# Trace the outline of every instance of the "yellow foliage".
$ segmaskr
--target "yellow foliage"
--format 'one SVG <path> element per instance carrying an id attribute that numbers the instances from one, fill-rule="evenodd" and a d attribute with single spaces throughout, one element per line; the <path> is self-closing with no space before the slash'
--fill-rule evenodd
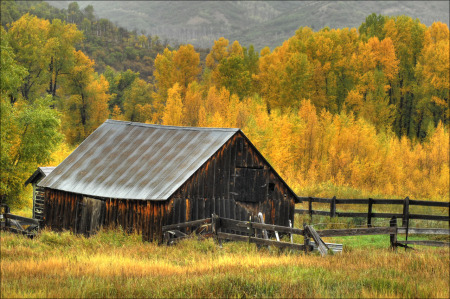
<path id="1" fill-rule="evenodd" d="M 182 126 L 182 114 L 183 106 L 180 93 L 181 92 L 181 88 L 179 84 L 175 83 L 173 87 L 168 90 L 168 97 L 162 120 L 162 124 L 165 125 Z"/>
<path id="2" fill-rule="evenodd" d="M 56 151 L 52 153 L 51 160 L 51 162 L 47 165 L 45 166 L 57 166 L 66 158 L 70 155 L 75 148 L 74 147 L 70 147 L 67 143 L 64 142 L 60 144 Z"/>

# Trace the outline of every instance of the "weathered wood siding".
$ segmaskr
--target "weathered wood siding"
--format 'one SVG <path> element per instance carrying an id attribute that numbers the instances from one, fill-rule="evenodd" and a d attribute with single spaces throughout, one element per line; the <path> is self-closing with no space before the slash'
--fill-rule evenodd
<path id="1" fill-rule="evenodd" d="M 173 224 L 210 217 L 213 212 L 222 217 L 240 220 L 248 220 L 250 215 L 256 216 L 260 212 L 264 214 L 265 223 L 288 226 L 289 220 L 293 221 L 295 204 L 293 196 L 278 177 L 270 166 L 254 148 L 249 144 L 244 136 L 239 133 L 232 138 L 187 181 L 170 199 L 174 212 L 168 224 Z"/>
<path id="2" fill-rule="evenodd" d="M 289 220 L 294 221 L 295 200 L 293 195 L 266 162 L 241 133 L 237 133 L 230 140 L 201 167 L 166 201 L 132 200 L 105 198 L 86 199 L 83 195 L 48 189 L 45 193 L 45 224 L 55 230 L 60 230 L 64 229 L 88 235 L 94 232 L 99 221 L 105 227 L 120 227 L 129 234 L 134 231 L 141 233 L 144 241 L 162 240 L 162 226 L 211 217 L 212 212 L 222 217 L 240 220 L 248 220 L 251 215 L 256 217 L 259 212 L 263 213 L 265 222 L 269 224 L 288 226 Z M 96 200 L 102 202 L 101 213 L 97 213 L 99 218 L 93 220 L 90 215 L 96 206 L 97 212 L 100 204 Z"/>
<path id="3" fill-rule="evenodd" d="M 171 211 L 169 211 L 169 201 L 160 202 L 154 201 L 131 200 L 115 199 L 95 199 L 78 194 L 70 193 L 57 190 L 46 189 L 45 214 L 45 218 L 44 225 L 56 231 L 66 230 L 70 230 L 75 233 L 81 233 L 87 236 L 91 235 L 97 228 L 97 221 L 92 220 L 92 217 L 98 217 L 101 225 L 106 228 L 116 228 L 121 227 L 125 232 L 129 233 L 136 232 L 142 234 L 143 241 L 159 240 L 162 236 L 162 226 L 166 223 Z M 91 203 L 93 201 L 103 202 L 104 207 L 98 215 L 92 215 L 95 204 Z"/>

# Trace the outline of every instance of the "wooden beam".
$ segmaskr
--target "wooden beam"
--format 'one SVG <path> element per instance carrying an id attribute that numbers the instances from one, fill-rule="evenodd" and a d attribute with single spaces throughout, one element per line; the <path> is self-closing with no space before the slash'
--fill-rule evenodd
<path id="1" fill-rule="evenodd" d="M 281 248 L 288 248 L 303 251 L 305 247 L 303 246 L 305 245 L 295 244 L 291 244 L 291 243 L 272 240 L 268 240 L 260 238 L 256 238 L 251 236 L 244 236 L 226 233 L 218 232 L 217 234 L 219 239 L 224 239 L 236 241 L 248 242 L 258 244 L 260 245 L 273 246 Z M 309 249 L 312 250 L 312 248 Z"/>
<path id="2" fill-rule="evenodd" d="M 313 239 L 315 243 L 318 247 L 318 251 L 320 252 L 321 256 L 323 256 L 327 255 L 328 251 L 329 248 L 327 246 L 323 241 L 319 235 L 314 229 L 312 226 L 308 225 L 305 227 L 305 231 L 309 232 L 308 233 Z"/>
<path id="3" fill-rule="evenodd" d="M 409 214 L 409 219 L 418 219 L 427 220 L 444 221 L 449 221 L 449 217 L 447 216 L 439 216 L 431 215 L 413 214 Z"/>
<path id="4" fill-rule="evenodd" d="M 264 229 L 272 231 L 275 231 L 294 234 L 303 235 L 303 230 L 301 229 L 287 227 L 283 226 L 267 224 L 252 222 L 251 227 L 255 229 Z M 238 227 L 246 227 L 250 228 L 250 223 L 248 222 L 240 222 L 235 224 Z"/>
<path id="5" fill-rule="evenodd" d="M 35 219 L 29 218 L 24 217 L 8 213 L 5 213 L 4 216 L 7 219 L 17 220 L 25 224 L 32 224 L 39 225 L 39 221 Z"/>
<path id="6" fill-rule="evenodd" d="M 317 231 L 318 235 L 321 237 L 348 236 L 367 235 L 373 235 L 392 234 L 396 233 L 396 228 L 390 227 L 379 227 L 375 228 L 366 228 L 344 229 L 334 229 Z"/>
<path id="7" fill-rule="evenodd" d="M 163 232 L 171 230 L 183 228 L 188 227 L 201 225 L 207 223 L 211 223 L 211 218 L 208 218 L 204 219 L 192 221 L 182 223 L 163 226 L 162 230 Z"/>
<path id="8" fill-rule="evenodd" d="M 411 244 L 428 246 L 445 247 L 450 247 L 450 243 L 449 242 L 431 241 L 418 241 L 420 240 L 415 241 L 409 240 L 411 241 L 398 241 L 398 243 L 403 244 Z"/>
<path id="9" fill-rule="evenodd" d="M 442 229 L 424 228 L 408 228 L 408 233 L 411 234 L 429 234 L 446 235 L 450 235 L 450 229 Z M 398 227 L 397 233 L 401 234 L 405 234 L 407 229 L 403 227 L 399 228 Z"/>
<path id="10" fill-rule="evenodd" d="M 414 200 L 409 200 L 409 204 L 412 205 L 428 206 L 428 207 L 432 206 L 437 207 L 445 207 L 450 208 L 450 202 L 440 202 L 432 201 Z"/>

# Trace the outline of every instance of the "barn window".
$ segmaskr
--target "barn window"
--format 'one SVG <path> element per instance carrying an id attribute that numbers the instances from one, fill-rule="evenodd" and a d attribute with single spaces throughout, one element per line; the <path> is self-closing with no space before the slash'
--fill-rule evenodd
<path id="1" fill-rule="evenodd" d="M 235 186 L 234 191 L 235 196 L 234 199 L 238 201 L 249 202 L 260 202 L 265 200 L 267 196 L 267 170 L 258 168 L 236 168 Z"/>
<path id="2" fill-rule="evenodd" d="M 268 187 L 270 192 L 276 191 L 275 190 L 275 184 L 271 182 L 270 184 L 269 182 L 269 187 Z"/>

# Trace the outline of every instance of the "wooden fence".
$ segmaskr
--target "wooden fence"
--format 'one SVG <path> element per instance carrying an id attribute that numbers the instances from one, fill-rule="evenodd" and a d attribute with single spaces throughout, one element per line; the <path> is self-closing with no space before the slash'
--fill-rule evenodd
<path id="1" fill-rule="evenodd" d="M 295 209 L 295 212 L 300 214 L 319 215 L 334 217 L 360 217 L 367 218 L 367 226 L 372 227 L 372 218 L 390 218 L 394 217 L 402 219 L 402 227 L 409 227 L 409 220 L 414 219 L 442 221 L 450 222 L 450 202 L 423 201 L 419 200 L 412 200 L 407 197 L 401 200 L 397 199 L 336 199 L 336 197 L 330 198 L 306 197 L 300 197 L 298 198 L 308 203 L 308 209 Z M 437 207 L 443 207 L 448 209 L 448 216 L 436 215 L 414 214 L 410 213 L 410 206 Z M 379 213 L 373 212 L 373 205 L 399 205 L 403 207 L 403 213 Z M 360 204 L 367 205 L 367 212 L 341 212 L 337 211 L 337 205 L 353 205 L 355 204 Z M 313 203 L 324 203 L 329 204 L 329 211 L 319 210 L 313 210 Z"/>
<path id="2" fill-rule="evenodd" d="M 29 218 L 16 215 L 10 213 L 10 208 L 6 205 L 1 205 L 0 208 L 1 209 L 0 214 L 0 225 L 1 229 L 9 231 L 14 233 L 21 234 L 25 235 L 31 238 L 33 238 L 36 234 L 39 229 L 39 221 L 36 219 Z"/>
<path id="3" fill-rule="evenodd" d="M 190 236 L 181 231 L 189 228 L 202 227 L 207 227 L 206 231 L 216 239 L 221 246 L 223 240 L 242 241 L 251 243 L 255 243 L 261 246 L 272 246 L 280 248 L 287 248 L 306 252 L 317 250 L 323 255 L 326 255 L 329 250 L 335 251 L 343 250 L 340 244 L 325 243 L 321 238 L 328 237 L 370 235 L 390 235 L 390 246 L 394 249 L 399 246 L 406 247 L 410 244 L 441 246 L 450 246 L 449 242 L 425 241 L 397 241 L 397 234 L 406 232 L 406 228 L 397 228 L 397 220 L 394 216 L 391 220 L 389 227 L 376 227 L 364 228 L 316 230 L 311 225 L 304 225 L 303 229 L 274 225 L 248 221 L 241 221 L 219 217 L 213 214 L 211 218 L 171 225 L 162 227 L 164 235 L 164 243 L 169 245 L 177 241 Z M 410 233 L 425 234 L 439 234 L 450 235 L 450 229 L 429 229 L 409 228 Z M 278 233 L 290 235 L 290 242 L 286 242 L 282 241 L 277 237 L 277 240 L 269 239 L 267 231 L 273 232 L 271 236 L 278 236 Z M 299 235 L 303 236 L 303 244 L 297 244 L 293 242 L 292 235 Z"/>

